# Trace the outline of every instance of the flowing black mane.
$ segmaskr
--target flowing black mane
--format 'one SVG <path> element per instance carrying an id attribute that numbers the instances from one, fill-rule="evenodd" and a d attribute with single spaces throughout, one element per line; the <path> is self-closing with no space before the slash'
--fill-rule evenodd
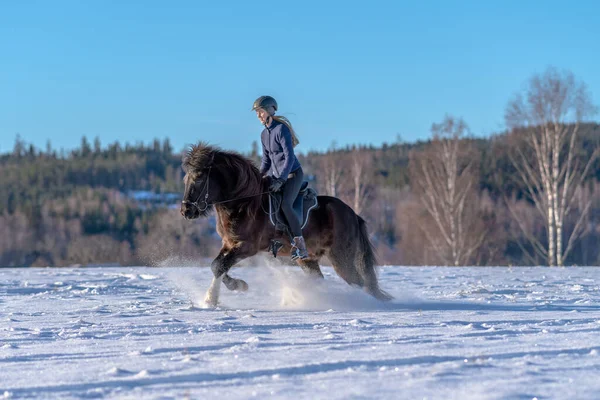
<path id="1" fill-rule="evenodd" d="M 248 196 L 258 195 L 263 191 L 261 175 L 258 169 L 252 161 L 238 153 L 231 151 L 224 151 L 215 146 L 211 146 L 205 143 L 201 142 L 196 145 L 192 145 L 185 154 L 182 161 L 182 165 L 186 173 L 197 174 L 201 171 L 210 167 L 221 172 L 221 176 L 228 181 L 230 189 L 227 195 L 230 198 L 238 198 Z M 257 200 L 260 200 L 260 196 L 257 196 Z"/>

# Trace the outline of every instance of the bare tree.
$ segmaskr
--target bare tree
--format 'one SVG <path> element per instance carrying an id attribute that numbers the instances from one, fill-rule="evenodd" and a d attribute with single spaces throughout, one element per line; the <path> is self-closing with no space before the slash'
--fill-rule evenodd
<path id="1" fill-rule="evenodd" d="M 353 184 L 353 205 L 354 211 L 360 215 L 368 199 L 369 187 L 367 180 L 367 175 L 370 170 L 370 159 L 368 153 L 357 148 L 355 148 L 350 155 L 350 172 Z"/>
<path id="2" fill-rule="evenodd" d="M 485 228 L 478 212 L 476 190 L 478 165 L 476 163 L 477 158 L 473 147 L 463 137 L 468 128 L 462 119 L 457 120 L 447 116 L 442 123 L 432 125 L 433 139 L 424 150 L 411 152 L 409 168 L 411 173 L 411 182 L 429 216 L 433 222 L 433 227 L 422 227 L 426 237 L 440 261 L 448 265 L 462 265 L 473 260 L 485 237 Z"/>
<path id="3" fill-rule="evenodd" d="M 326 195 L 337 197 L 339 193 L 341 178 L 343 174 L 344 170 L 340 155 L 336 150 L 336 143 L 333 141 L 327 153 L 321 156 L 320 165 L 324 183 Z"/>
<path id="4" fill-rule="evenodd" d="M 534 75 L 530 80 L 523 94 L 518 94 L 509 103 L 506 109 L 505 118 L 508 127 L 512 129 L 511 135 L 516 142 L 513 153 L 509 153 L 511 161 L 535 206 L 544 219 L 546 228 L 547 240 L 546 246 L 536 237 L 526 232 L 524 227 L 520 225 L 536 252 L 546 260 L 549 266 L 562 265 L 572 249 L 575 242 L 585 230 L 585 223 L 591 202 L 584 204 L 571 232 L 567 235 L 563 231 L 566 218 L 574 208 L 575 192 L 582 184 L 594 159 L 598 154 L 598 148 L 588 160 L 582 159 L 575 154 L 577 137 L 580 123 L 585 118 L 594 114 L 596 110 L 585 85 L 577 81 L 571 72 L 560 72 L 550 67 L 543 75 Z M 563 248 L 563 236 L 567 241 L 567 245 Z"/>

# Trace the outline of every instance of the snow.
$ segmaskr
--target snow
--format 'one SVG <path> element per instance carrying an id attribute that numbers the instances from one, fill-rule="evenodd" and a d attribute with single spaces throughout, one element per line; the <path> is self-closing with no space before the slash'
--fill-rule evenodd
<path id="1" fill-rule="evenodd" d="M 156 207 L 161 207 L 165 206 L 169 208 L 178 208 L 180 205 L 181 193 L 157 193 L 150 191 L 137 190 L 127 191 L 126 194 L 128 197 L 133 199 L 138 202 L 143 203 L 149 203 Z M 143 208 L 146 207 L 143 205 L 139 205 Z"/>
<path id="2" fill-rule="evenodd" d="M 450 268 L 384 267 L 380 269 L 381 286 L 397 298 L 391 303 L 381 303 L 342 282 L 331 268 L 323 268 L 325 281 L 311 281 L 297 268 L 258 262 L 256 267 L 233 268 L 231 275 L 246 280 L 251 288 L 245 293 L 231 292 L 223 287 L 218 308 L 204 308 L 201 302 L 212 278 L 210 269 L 179 265 L 156 267 L 110 267 L 51 269 L 0 269 L 0 398 L 132 398 L 155 399 L 213 398 L 244 398 L 345 399 L 349 398 L 492 399 L 597 398 L 600 391 L 600 268 L 528 268 L 472 267 Z"/>

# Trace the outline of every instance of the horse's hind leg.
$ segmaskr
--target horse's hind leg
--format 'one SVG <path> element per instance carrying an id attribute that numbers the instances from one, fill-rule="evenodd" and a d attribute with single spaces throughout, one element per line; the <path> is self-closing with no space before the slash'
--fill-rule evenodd
<path id="1" fill-rule="evenodd" d="M 364 283 L 360 275 L 357 271 L 354 264 L 353 256 L 347 249 L 343 249 L 339 246 L 334 246 L 328 251 L 327 256 L 330 261 L 335 272 L 346 282 L 351 285 L 356 285 L 362 287 Z"/>
<path id="2" fill-rule="evenodd" d="M 319 278 L 324 278 L 324 277 L 321 271 L 318 261 L 313 259 L 308 259 L 306 260 L 299 260 L 298 263 L 306 274 L 312 277 Z"/>
<path id="3" fill-rule="evenodd" d="M 379 287 L 375 267 L 377 262 L 373 246 L 369 239 L 365 221 L 352 212 L 338 210 L 334 224 L 334 238 L 327 254 L 337 274 L 349 284 L 361 287 L 369 294 L 382 301 L 391 300 L 391 296 Z"/>

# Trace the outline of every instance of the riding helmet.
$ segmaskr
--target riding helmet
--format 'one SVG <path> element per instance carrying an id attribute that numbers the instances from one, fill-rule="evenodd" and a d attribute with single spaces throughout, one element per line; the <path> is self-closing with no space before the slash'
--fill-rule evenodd
<path id="1" fill-rule="evenodd" d="M 255 100 L 253 104 L 252 111 L 254 111 L 259 108 L 263 109 L 267 110 L 266 109 L 271 106 L 275 108 L 274 109 L 276 112 L 278 108 L 276 100 L 273 97 L 269 96 L 260 96 L 259 98 Z"/>

